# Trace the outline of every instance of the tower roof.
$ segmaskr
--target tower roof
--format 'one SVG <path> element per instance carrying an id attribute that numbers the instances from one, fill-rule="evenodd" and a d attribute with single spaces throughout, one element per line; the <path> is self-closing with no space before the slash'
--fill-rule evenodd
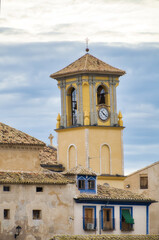
<path id="1" fill-rule="evenodd" d="M 51 78 L 58 78 L 72 75 L 76 74 L 89 73 L 93 73 L 104 74 L 121 76 L 125 74 L 125 71 L 122 70 L 114 67 L 100 60 L 92 55 L 88 53 L 86 53 L 86 54 L 66 67 L 50 75 Z"/>

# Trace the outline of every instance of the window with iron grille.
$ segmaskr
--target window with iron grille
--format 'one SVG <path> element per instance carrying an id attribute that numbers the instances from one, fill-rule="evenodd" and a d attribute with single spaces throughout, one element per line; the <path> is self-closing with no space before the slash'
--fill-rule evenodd
<path id="1" fill-rule="evenodd" d="M 92 231 L 96 230 L 96 207 L 94 206 L 83 206 L 83 229 L 86 231 Z"/>
<path id="2" fill-rule="evenodd" d="M 121 223 L 120 227 L 121 231 L 132 231 L 133 229 L 134 220 L 133 217 L 133 208 L 131 207 L 121 207 L 120 210 L 120 217 Z"/>

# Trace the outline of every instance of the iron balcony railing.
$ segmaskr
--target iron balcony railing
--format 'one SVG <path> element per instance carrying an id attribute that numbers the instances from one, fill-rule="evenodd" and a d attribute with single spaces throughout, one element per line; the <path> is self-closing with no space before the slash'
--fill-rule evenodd
<path id="1" fill-rule="evenodd" d="M 121 222 L 121 231 L 133 231 L 134 229 L 133 228 L 133 224 L 127 223 L 125 222 Z"/>
<path id="2" fill-rule="evenodd" d="M 86 230 L 91 231 L 96 230 L 96 219 L 94 218 L 84 218 L 84 230 Z"/>

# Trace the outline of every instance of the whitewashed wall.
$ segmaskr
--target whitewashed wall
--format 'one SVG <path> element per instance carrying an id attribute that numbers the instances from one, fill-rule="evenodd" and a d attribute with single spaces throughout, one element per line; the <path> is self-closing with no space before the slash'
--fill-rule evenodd
<path id="1" fill-rule="evenodd" d="M 99 224 L 99 213 L 101 209 L 102 206 L 114 206 L 115 227 L 115 230 L 111 231 L 101 231 L 101 234 L 146 234 L 146 206 L 142 206 L 124 205 L 113 205 L 95 204 L 75 203 L 74 206 L 74 217 L 75 215 L 74 224 L 74 234 L 83 234 L 81 235 L 88 234 L 98 234 L 100 233 Z M 96 212 L 97 226 L 96 231 L 87 231 L 83 230 L 83 206 L 96 206 Z M 134 229 L 133 231 L 125 232 L 124 230 L 124 232 L 120 230 L 120 207 L 133 207 L 133 216 L 135 224 L 133 225 Z"/>

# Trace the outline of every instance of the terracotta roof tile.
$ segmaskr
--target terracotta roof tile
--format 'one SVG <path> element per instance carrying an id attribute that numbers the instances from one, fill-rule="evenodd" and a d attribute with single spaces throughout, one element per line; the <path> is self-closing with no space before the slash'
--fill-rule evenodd
<path id="1" fill-rule="evenodd" d="M 63 173 L 63 174 L 68 175 L 89 175 L 96 176 L 97 175 L 92 169 L 83 167 L 84 166 L 79 165 L 78 166 L 71 169 Z"/>
<path id="2" fill-rule="evenodd" d="M 74 198 L 76 199 L 83 200 L 81 199 L 90 200 L 101 200 L 118 201 L 130 201 L 132 202 L 137 201 L 146 202 L 144 201 L 152 202 L 153 200 L 149 198 L 147 198 L 142 195 L 137 194 L 127 190 L 110 187 L 108 186 L 98 185 L 97 188 L 97 194 L 88 194 L 84 193 L 80 194 Z"/>
<path id="3" fill-rule="evenodd" d="M 57 165 L 57 149 L 53 147 L 50 146 L 46 146 L 42 149 L 41 149 L 39 153 L 40 163 L 44 165 L 44 164 L 47 165 Z"/>
<path id="4" fill-rule="evenodd" d="M 59 78 L 65 76 L 73 75 L 79 73 L 92 73 L 107 74 L 111 74 L 121 76 L 125 74 L 125 71 L 121 70 L 110 65 L 87 53 L 83 56 L 66 67 L 50 75 L 51 78 Z"/>
<path id="5" fill-rule="evenodd" d="M 25 133 L 9 126 L 2 123 L 0 123 L 0 144 L 12 144 L 29 145 L 33 145 L 44 146 L 45 144 L 45 143 Z"/>
<path id="6" fill-rule="evenodd" d="M 0 183 L 3 184 L 61 184 L 74 183 L 74 181 L 67 178 L 60 173 L 47 171 L 45 170 L 46 171 L 36 172 L 32 172 L 14 171 L 0 171 Z"/>
<path id="7" fill-rule="evenodd" d="M 84 235 L 56 235 L 51 239 L 49 240 L 159 240 L 159 234 L 155 235 L 136 235 L 120 234 L 121 235 L 113 234 L 99 234 L 101 235 L 95 234 L 89 234 Z"/>

